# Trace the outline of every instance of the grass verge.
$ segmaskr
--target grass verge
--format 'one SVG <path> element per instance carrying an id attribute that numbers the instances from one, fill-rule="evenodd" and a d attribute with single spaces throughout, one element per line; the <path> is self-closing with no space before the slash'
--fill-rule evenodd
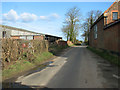
<path id="1" fill-rule="evenodd" d="M 118 56 L 114 56 L 106 52 L 101 51 L 96 49 L 92 47 L 90 47 L 88 46 L 87 48 L 98 55 L 112 63 L 120 67 L 120 58 Z"/>
<path id="2" fill-rule="evenodd" d="M 48 52 L 43 52 L 43 53 L 35 55 L 36 59 L 32 62 L 31 62 L 27 60 L 23 60 L 25 59 L 15 62 L 17 63 L 15 63 L 11 65 L 9 65 L 7 69 L 2 70 L 2 79 L 4 80 L 12 77 L 17 74 L 21 73 L 21 72 L 29 70 L 34 67 L 36 67 L 36 65 L 39 65 L 44 61 L 52 57 L 54 55 L 52 53 Z"/>

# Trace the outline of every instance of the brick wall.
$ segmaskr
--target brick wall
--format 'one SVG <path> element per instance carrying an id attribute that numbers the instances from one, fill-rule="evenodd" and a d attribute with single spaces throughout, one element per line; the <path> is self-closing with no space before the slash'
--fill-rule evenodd
<path id="1" fill-rule="evenodd" d="M 102 49 L 112 52 L 116 53 L 120 53 L 120 21 L 117 21 L 119 22 L 115 24 L 115 23 L 110 24 L 112 25 L 106 26 L 104 28 L 104 22 L 103 24 L 104 20 L 105 19 L 101 19 L 98 23 L 97 21 L 98 30 L 98 34 L 97 32 L 98 36 L 97 39 L 94 39 L 94 27 L 91 28 L 89 40 L 90 40 L 89 45 L 96 48 L 101 49 Z"/>
<path id="2" fill-rule="evenodd" d="M 114 12 L 118 12 L 118 19 L 120 19 L 120 1 L 118 2 L 114 2 L 104 13 L 104 14 L 107 13 L 105 16 L 107 16 L 107 24 L 114 22 L 114 20 L 112 20 L 112 13 Z"/>
<path id="3" fill-rule="evenodd" d="M 92 27 L 89 34 L 89 45 L 96 48 L 104 48 L 104 37 L 103 39 L 104 32 L 103 34 L 104 30 L 103 32 L 104 24 L 104 18 L 103 17 L 96 23 L 97 27 L 97 38 L 95 40 L 94 35 L 94 26 L 92 26 Z"/>
<path id="4" fill-rule="evenodd" d="M 94 35 L 94 29 L 92 27 L 89 34 L 89 45 L 93 47 L 95 47 L 95 43 L 94 45 L 95 42 Z"/>
<path id="5" fill-rule="evenodd" d="M 120 24 L 119 22 L 118 29 L 118 42 L 119 40 L 118 47 L 120 53 Z"/>
<path id="6" fill-rule="evenodd" d="M 118 7 L 119 15 L 119 20 L 120 18 L 120 0 L 118 3 Z"/>
<path id="7" fill-rule="evenodd" d="M 104 49 L 111 51 L 118 52 L 120 52 L 119 45 L 120 47 L 120 33 L 119 35 L 120 31 L 120 27 L 118 26 L 120 26 L 120 22 L 114 25 L 109 26 L 108 28 L 104 29 Z"/>
<path id="8" fill-rule="evenodd" d="M 58 45 L 63 46 L 67 46 L 67 41 L 58 41 Z"/>
<path id="9" fill-rule="evenodd" d="M 104 48 L 104 36 L 103 38 L 104 34 L 104 29 L 103 31 L 104 25 L 104 16 L 99 22 L 98 24 L 97 22 L 97 37 L 96 41 L 97 39 L 96 44 L 97 42 L 96 47 L 100 48 Z"/>
<path id="10" fill-rule="evenodd" d="M 44 40 L 44 36 L 34 36 L 34 40 Z"/>
<path id="11" fill-rule="evenodd" d="M 97 48 L 97 39 L 94 39 L 94 31 L 95 30 L 91 29 L 89 41 L 89 45 L 93 47 Z"/>
<path id="12" fill-rule="evenodd" d="M 11 39 L 20 39 L 20 36 L 11 36 Z"/>

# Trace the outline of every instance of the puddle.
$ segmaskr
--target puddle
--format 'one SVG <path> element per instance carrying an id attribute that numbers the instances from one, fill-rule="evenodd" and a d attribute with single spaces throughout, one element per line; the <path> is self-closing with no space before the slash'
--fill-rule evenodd
<path id="1" fill-rule="evenodd" d="M 49 65 L 46 67 L 54 67 L 58 65 L 56 65 Z"/>
<path id="2" fill-rule="evenodd" d="M 35 68 L 34 68 L 31 70 L 26 74 L 23 76 L 27 76 L 33 73 L 39 72 L 40 71 L 44 69 L 46 69 L 44 68 L 51 66 L 49 64 L 53 63 L 53 61 L 49 61 L 49 62 L 44 63 L 40 65 Z"/>
<path id="3" fill-rule="evenodd" d="M 28 71 L 24 72 L 21 74 L 15 77 L 13 77 L 4 81 L 3 83 L 2 81 L 2 87 L 5 88 L 31 88 L 29 86 L 21 85 L 21 83 L 17 83 L 15 82 L 19 76 L 27 76 L 33 73 L 39 72 L 40 71 L 46 68 L 47 67 L 53 67 L 57 65 L 49 65 L 54 62 L 52 61 L 48 61 L 50 62 L 46 62 Z"/>

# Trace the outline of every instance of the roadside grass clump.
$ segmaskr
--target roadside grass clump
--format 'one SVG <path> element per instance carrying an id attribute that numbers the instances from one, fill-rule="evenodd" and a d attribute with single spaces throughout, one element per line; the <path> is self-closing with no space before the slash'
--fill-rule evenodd
<path id="1" fill-rule="evenodd" d="M 42 52 L 44 53 L 33 55 L 37 58 L 32 62 L 35 64 L 39 64 L 44 61 L 52 57 L 54 55 L 52 53 L 48 52 Z"/>
<path id="2" fill-rule="evenodd" d="M 120 58 L 117 56 L 115 56 L 107 52 L 105 52 L 100 50 L 94 49 L 96 48 L 90 47 L 88 46 L 87 48 L 98 55 L 112 63 L 118 66 L 120 66 Z"/>

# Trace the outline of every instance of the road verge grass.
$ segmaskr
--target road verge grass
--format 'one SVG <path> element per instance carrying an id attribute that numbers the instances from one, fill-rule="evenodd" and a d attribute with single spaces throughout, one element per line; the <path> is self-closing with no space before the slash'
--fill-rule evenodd
<path id="1" fill-rule="evenodd" d="M 35 55 L 33 55 L 37 58 L 32 62 L 31 62 L 26 59 L 25 59 L 18 61 L 13 64 L 8 66 L 8 67 L 3 70 L 2 71 L 2 79 L 4 80 L 12 77 L 15 76 L 15 75 L 28 70 L 33 69 L 31 68 L 38 66 L 36 65 L 40 65 L 43 61 L 47 60 L 52 57 L 53 57 L 53 54 L 49 52 L 43 52 L 43 53 Z"/>
<path id="2" fill-rule="evenodd" d="M 95 53 L 103 58 L 116 65 L 120 67 L 120 57 L 116 56 L 113 55 L 107 52 L 106 52 L 99 50 L 96 49 L 92 47 L 88 46 L 87 48 L 91 51 Z"/>

